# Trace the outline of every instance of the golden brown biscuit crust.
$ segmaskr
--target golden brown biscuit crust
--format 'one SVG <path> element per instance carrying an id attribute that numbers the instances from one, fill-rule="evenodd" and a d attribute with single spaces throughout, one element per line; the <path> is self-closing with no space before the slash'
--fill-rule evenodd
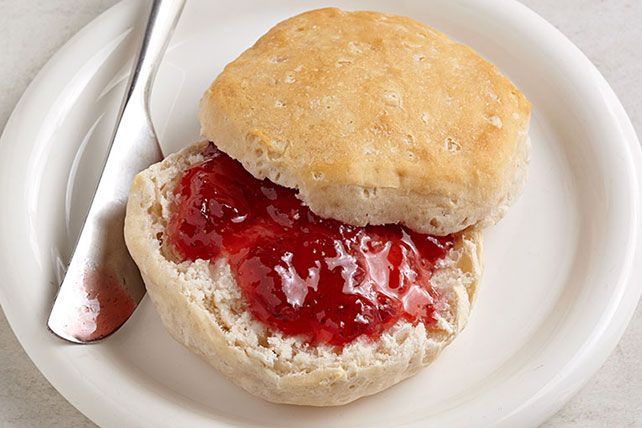
<path id="1" fill-rule="evenodd" d="M 304 13 L 279 23 L 221 72 L 203 97 L 200 117 L 203 134 L 229 155 L 241 161 L 252 174 L 300 190 L 300 196 L 316 213 L 353 224 L 401 222 L 416 230 L 437 234 L 453 233 L 475 223 L 494 223 L 519 190 L 527 157 L 526 136 L 531 106 L 523 94 L 493 66 L 468 47 L 454 42 L 436 30 L 408 18 L 372 12 L 346 12 L 336 9 L 322 9 Z"/>

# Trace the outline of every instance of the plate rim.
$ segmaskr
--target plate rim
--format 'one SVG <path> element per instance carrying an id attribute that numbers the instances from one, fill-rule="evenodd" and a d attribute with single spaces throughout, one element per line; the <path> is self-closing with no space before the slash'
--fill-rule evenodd
<path id="1" fill-rule="evenodd" d="M 572 383 L 562 400 L 551 401 L 552 393 L 533 398 L 511 413 L 496 422 L 510 427 L 511 421 L 523 420 L 524 415 L 530 414 L 533 420 L 544 421 L 557 411 L 589 381 L 610 355 L 621 338 L 634 313 L 642 291 L 642 266 L 635 265 L 634 260 L 642 256 L 642 233 L 638 220 L 635 225 L 635 237 L 629 253 L 631 260 L 628 272 L 621 272 L 621 280 L 627 283 L 617 303 L 618 317 L 612 317 L 594 344 L 599 347 L 591 354 L 593 361 L 580 361 L 567 375 L 567 381 Z M 623 106 L 606 80 L 595 66 L 574 43 L 538 14 L 515 0 L 496 0 L 478 7 L 503 8 L 504 13 L 516 12 L 532 21 L 538 27 L 533 30 L 546 32 L 560 43 L 560 48 L 582 67 L 591 72 L 591 77 L 602 96 L 605 104 L 613 113 L 622 139 L 626 141 L 627 159 L 631 163 L 633 185 L 638 191 L 638 198 L 633 198 L 635 219 L 639 219 L 642 196 L 639 191 L 642 180 L 642 148 L 631 122 Z M 85 391 L 86 400 L 78 399 L 83 394 L 72 393 L 73 386 L 66 385 L 54 376 L 49 366 L 30 345 L 25 346 L 26 338 L 20 333 L 21 329 L 13 309 L 7 310 L 10 299 L 4 286 L 0 286 L 0 302 L 12 331 L 31 360 L 45 377 L 63 397 L 94 422 L 98 423 L 117 420 L 112 418 L 106 419 L 105 414 L 87 403 L 92 397 L 96 399 L 103 398 L 103 393 L 98 390 Z M 134 0 L 121 0 L 88 23 L 53 54 L 30 83 L 11 113 L 0 138 L 0 150 L 9 143 L 9 134 L 14 133 L 15 122 L 21 110 L 41 87 L 48 84 L 45 79 L 50 69 L 102 21 L 118 15 L 133 7 Z M 111 409 L 112 415 L 140 422 L 140 418 L 125 409 Z M 225 425 L 225 420 L 213 420 L 208 418 L 208 422 L 214 426 Z M 592 367 L 581 370 L 591 362 Z M 468 0 L 473 3 L 482 3 L 475 0 Z"/>

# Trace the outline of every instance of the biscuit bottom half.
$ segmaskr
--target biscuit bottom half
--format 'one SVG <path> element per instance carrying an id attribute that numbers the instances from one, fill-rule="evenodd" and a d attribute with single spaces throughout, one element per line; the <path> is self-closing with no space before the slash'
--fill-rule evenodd
<path id="1" fill-rule="evenodd" d="M 314 216 L 295 196 L 294 191 L 251 177 L 239 164 L 217 150 L 210 142 L 191 145 L 139 174 L 133 183 L 128 204 L 125 231 L 127 245 L 142 274 L 150 296 L 166 328 L 176 340 L 198 354 L 239 386 L 266 400 L 281 403 L 322 406 L 343 404 L 382 390 L 406 378 L 434 360 L 466 324 L 481 273 L 481 233 L 474 228 L 441 238 L 419 234 L 399 226 L 356 227 Z"/>

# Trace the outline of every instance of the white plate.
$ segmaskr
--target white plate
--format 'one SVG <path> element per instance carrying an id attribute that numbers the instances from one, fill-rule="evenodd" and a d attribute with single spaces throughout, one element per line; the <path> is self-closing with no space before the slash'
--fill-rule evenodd
<path id="1" fill-rule="evenodd" d="M 413 378 L 378 395 L 341 408 L 315 409 L 274 405 L 252 398 L 168 337 L 147 298 L 122 330 L 100 345 L 70 346 L 47 333 L 45 323 L 63 264 L 68 260 L 108 138 L 139 29 L 140 2 L 129 0 L 114 6 L 74 37 L 37 76 L 14 111 L 0 143 L 0 279 L 0 301 L 19 340 L 43 374 L 74 405 L 102 426 L 210 426 L 220 424 L 288 426 L 386 426 L 403 424 L 421 426 L 535 426 L 556 411 L 597 370 L 617 343 L 636 305 L 642 289 L 642 275 L 640 235 L 640 188 L 642 157 L 634 131 L 618 100 L 594 67 L 565 37 L 531 11 L 513 1 L 331 1 L 347 9 L 366 8 L 408 15 L 432 25 L 475 48 L 509 75 L 533 102 L 532 140 L 534 149 L 528 184 L 522 198 L 501 223 L 486 233 L 486 272 L 469 326 L 435 364 Z M 219 2 L 190 0 L 157 79 L 153 102 L 154 120 L 166 153 L 175 150 L 198 138 L 197 107 L 200 95 L 219 70 L 274 23 L 299 11 L 324 5 L 328 2 L 252 1 Z"/>

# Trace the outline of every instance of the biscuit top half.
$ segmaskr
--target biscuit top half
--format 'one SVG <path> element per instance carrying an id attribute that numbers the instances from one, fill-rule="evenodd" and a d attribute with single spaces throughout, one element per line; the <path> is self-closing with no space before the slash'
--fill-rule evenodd
<path id="1" fill-rule="evenodd" d="M 346 12 L 334 8 L 310 11 L 279 23 L 225 68 L 202 97 L 200 117 L 203 135 L 256 176 L 299 190 L 299 197 L 318 214 L 353 224 L 403 223 L 418 231 L 440 234 L 456 232 L 472 224 L 485 223 L 516 191 L 515 179 L 524 164 L 530 102 L 504 75 L 470 48 L 425 25 L 408 18 L 372 12 Z"/>

